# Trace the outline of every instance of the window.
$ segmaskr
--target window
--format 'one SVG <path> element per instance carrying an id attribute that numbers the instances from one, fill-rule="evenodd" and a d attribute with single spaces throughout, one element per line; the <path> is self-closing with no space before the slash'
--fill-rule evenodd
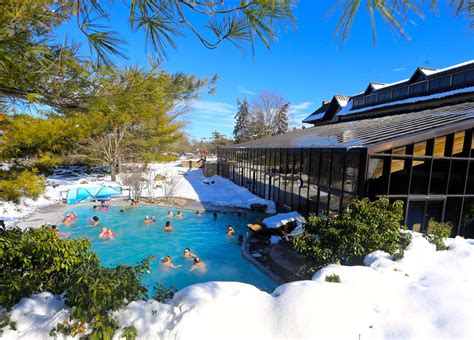
<path id="1" fill-rule="evenodd" d="M 379 93 L 378 96 L 378 101 L 380 101 L 381 102 L 386 101 L 391 99 L 391 91 L 387 91 L 385 92 Z"/>
<path id="2" fill-rule="evenodd" d="M 390 186 L 389 193 L 392 195 L 404 195 L 408 194 L 408 190 L 411 160 L 407 159 L 399 159 L 395 158 L 391 160 L 390 173 Z"/>
<path id="3" fill-rule="evenodd" d="M 429 85 L 430 91 L 435 90 L 442 89 L 450 86 L 450 76 L 440 78 L 431 80 L 429 83 Z"/>
<path id="4" fill-rule="evenodd" d="M 321 170 L 320 177 L 320 186 L 323 186 L 327 188 L 329 187 L 330 174 L 331 164 L 331 154 L 328 152 L 323 152 L 321 155 L 321 162 L 320 166 Z"/>
<path id="5" fill-rule="evenodd" d="M 357 192 L 358 177 L 359 169 L 359 157 L 360 157 L 359 153 L 346 153 L 346 164 L 345 173 L 344 186 L 343 190 L 348 192 L 355 193 Z"/>
<path id="6" fill-rule="evenodd" d="M 466 197 L 464 200 L 464 204 L 463 208 L 461 224 L 460 235 L 465 237 L 466 238 L 474 238 L 474 218 L 473 214 L 474 208 L 474 197 Z"/>
<path id="7" fill-rule="evenodd" d="M 387 195 L 390 158 L 379 158 L 371 157 L 369 163 L 368 175 L 369 183 L 369 194 L 370 198 L 374 198 L 381 195 Z"/>
<path id="8" fill-rule="evenodd" d="M 374 104 L 376 101 L 376 95 L 374 94 L 375 95 L 370 95 L 365 97 L 365 104 Z"/>
<path id="9" fill-rule="evenodd" d="M 364 105 L 364 97 L 360 98 L 355 98 L 353 99 L 354 107 L 358 107 Z"/>
<path id="10" fill-rule="evenodd" d="M 331 187 L 333 189 L 342 190 L 342 185 L 344 165 L 344 154 L 341 152 L 333 152 L 332 158 L 332 162 Z"/>
<path id="11" fill-rule="evenodd" d="M 467 168 L 468 162 L 463 160 L 462 161 L 458 160 L 452 160 L 451 165 L 451 170 L 449 179 L 448 194 L 464 194 L 464 189 L 467 173 Z"/>
<path id="12" fill-rule="evenodd" d="M 466 194 L 474 194 L 474 161 L 470 161 L 469 168 L 468 181 L 467 183 Z M 474 214 L 474 211 L 473 212 Z"/>
<path id="13" fill-rule="evenodd" d="M 462 153 L 464 148 L 465 138 L 465 131 L 459 131 L 454 134 L 454 137 L 452 155 L 455 156 L 460 157 Z"/>
<path id="14" fill-rule="evenodd" d="M 435 159 L 433 162 L 432 173 L 431 177 L 430 190 L 429 189 L 430 194 L 436 194 L 445 195 L 447 188 L 447 181 L 449 173 L 450 161 L 446 160 Z"/>
<path id="15" fill-rule="evenodd" d="M 411 183 L 410 194 L 414 194 L 425 195 L 428 193 L 428 187 L 430 175 L 431 160 L 414 160 L 417 164 L 412 166 L 412 174 Z"/>
<path id="16" fill-rule="evenodd" d="M 441 136 L 443 137 L 437 137 L 435 140 L 433 152 L 433 157 L 442 157 L 445 155 L 446 141 L 446 136 Z"/>
<path id="17" fill-rule="evenodd" d="M 406 222 L 408 229 L 418 232 L 422 231 L 423 227 L 424 217 L 425 205 L 425 201 L 410 201 L 408 207 L 408 209 L 407 222 Z"/>
<path id="18" fill-rule="evenodd" d="M 463 73 L 454 74 L 452 77 L 452 85 L 455 86 L 463 84 L 465 81 L 465 72 L 461 72 Z"/>
<path id="19" fill-rule="evenodd" d="M 407 96 L 407 93 L 408 87 L 405 86 L 405 87 L 398 88 L 393 90 L 392 93 L 392 97 L 393 99 L 397 98 L 401 98 Z"/>
<path id="20" fill-rule="evenodd" d="M 310 203 L 309 209 L 310 213 L 317 213 L 318 199 L 318 185 L 320 166 L 320 153 L 318 149 L 312 149 L 311 152 L 310 175 L 309 196 L 309 205 Z"/>
<path id="21" fill-rule="evenodd" d="M 471 71 L 467 71 L 465 75 L 465 81 L 466 83 L 470 82 L 474 82 L 474 70 L 469 70 Z"/>
<path id="22" fill-rule="evenodd" d="M 421 82 L 423 83 L 420 83 L 409 86 L 409 94 L 411 95 L 415 95 L 423 93 L 426 91 L 426 87 L 427 83 L 425 82 Z"/>
<path id="23" fill-rule="evenodd" d="M 449 197 L 447 198 L 446 207 L 444 221 L 444 222 L 448 222 L 452 224 L 453 225 L 452 234 L 454 236 L 457 234 L 461 211 L 462 205 L 462 200 L 464 200 L 460 197 Z"/>

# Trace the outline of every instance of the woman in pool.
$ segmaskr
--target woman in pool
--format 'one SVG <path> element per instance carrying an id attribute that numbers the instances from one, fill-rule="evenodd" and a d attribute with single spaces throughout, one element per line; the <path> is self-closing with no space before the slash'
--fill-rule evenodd
<path id="1" fill-rule="evenodd" d="M 94 211 L 97 212 L 99 211 L 99 207 L 96 205 L 94 205 L 93 208 Z"/>
<path id="2" fill-rule="evenodd" d="M 99 238 L 108 238 L 108 229 L 106 227 L 102 227 L 102 230 L 100 234 L 99 233 Z"/>
<path id="3" fill-rule="evenodd" d="M 177 211 L 177 215 L 175 215 L 179 218 L 182 218 L 183 216 L 182 212 L 183 211 L 179 210 Z"/>
<path id="4" fill-rule="evenodd" d="M 146 216 L 144 222 L 145 224 L 149 224 L 157 222 L 156 221 L 155 216 L 152 216 L 151 218 L 148 216 Z"/>
<path id="5" fill-rule="evenodd" d="M 168 213 L 167 213 L 169 217 L 173 217 L 173 212 L 172 211 L 168 211 Z"/>
<path id="6" fill-rule="evenodd" d="M 161 262 L 162 266 L 167 269 L 172 268 L 178 268 L 182 266 L 180 265 L 174 265 L 171 261 L 171 257 L 169 256 L 165 256 L 165 257 Z"/>
<path id="7" fill-rule="evenodd" d="M 65 225 L 70 225 L 74 223 L 75 221 L 75 217 L 72 216 L 73 213 L 70 213 L 72 214 L 68 214 L 63 220 L 62 223 Z"/>
<path id="8" fill-rule="evenodd" d="M 205 263 L 202 261 L 201 261 L 199 257 L 195 257 L 193 261 L 193 265 L 190 270 L 191 271 L 197 270 L 202 273 L 203 273 L 207 272 L 207 268 Z"/>
<path id="9" fill-rule="evenodd" d="M 232 226 L 233 225 L 228 225 L 226 232 L 227 236 L 229 237 L 234 236 L 235 232 Z"/>
<path id="10" fill-rule="evenodd" d="M 164 231 L 172 231 L 173 229 L 170 223 L 170 221 L 167 221 L 165 224 Z"/>
<path id="11" fill-rule="evenodd" d="M 200 211 L 198 209 L 195 213 L 195 216 L 200 217 L 201 215 Z"/>
<path id="12" fill-rule="evenodd" d="M 197 255 L 191 252 L 189 248 L 185 248 L 183 252 L 183 256 L 186 258 L 193 258 L 197 257 Z"/>

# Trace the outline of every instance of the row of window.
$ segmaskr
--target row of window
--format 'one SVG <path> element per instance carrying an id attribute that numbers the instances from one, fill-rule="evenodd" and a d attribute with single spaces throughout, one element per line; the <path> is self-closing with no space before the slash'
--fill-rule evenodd
<path id="1" fill-rule="evenodd" d="M 457 88 L 469 85 L 474 82 L 474 69 L 429 80 L 416 83 L 369 95 L 357 98 L 353 98 L 353 108 L 359 108 L 365 106 L 370 106 L 394 100 L 398 100 L 427 93 L 431 93 L 436 92 L 450 88 Z"/>
<path id="2" fill-rule="evenodd" d="M 281 211 L 288 210 L 297 210 L 304 214 L 309 213 L 315 213 L 326 214 L 339 212 L 356 195 L 359 172 L 360 155 L 359 151 L 346 152 L 340 149 L 236 149 L 234 150 L 220 150 L 219 154 L 221 174 L 258 195 L 267 199 L 273 200 Z"/>

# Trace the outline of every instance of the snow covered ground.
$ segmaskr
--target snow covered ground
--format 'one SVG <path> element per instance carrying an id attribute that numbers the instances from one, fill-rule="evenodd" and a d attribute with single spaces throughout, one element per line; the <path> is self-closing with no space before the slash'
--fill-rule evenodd
<path id="1" fill-rule="evenodd" d="M 439 252 L 419 234 L 415 234 L 402 260 L 393 261 L 388 254 L 378 251 L 368 255 L 365 259 L 366 266 L 349 266 L 330 265 L 317 272 L 310 281 L 299 281 L 280 286 L 271 294 L 265 293 L 250 285 L 236 282 L 212 282 L 190 286 L 178 292 L 169 304 L 162 304 L 152 300 L 145 302 L 133 302 L 116 313 L 121 327 L 134 326 L 140 339 L 162 338 L 185 339 L 268 339 L 272 338 L 351 339 L 370 339 L 374 338 L 405 339 L 415 338 L 424 339 L 474 339 L 474 324 L 472 320 L 474 308 L 474 242 L 459 237 L 448 240 L 449 250 Z M 3 334 L 4 339 L 23 337 L 28 338 L 44 338 L 55 324 L 65 318 L 69 312 L 59 297 L 43 293 L 23 300 L 13 309 L 12 320 L 17 322 L 18 331 L 6 330 Z M 326 275 L 339 274 L 341 283 L 325 282 Z"/>
<path id="2" fill-rule="evenodd" d="M 157 183 L 154 179 L 157 174 L 176 179 L 176 186 L 172 196 L 196 200 L 216 206 L 227 206 L 243 208 L 250 208 L 251 203 L 260 203 L 269 205 L 268 213 L 275 212 L 275 206 L 273 202 L 264 200 L 241 187 L 226 179 L 216 176 L 206 179 L 201 169 L 191 169 L 179 167 L 177 162 L 151 164 L 144 177 L 149 185 L 145 186 L 142 192 L 143 197 L 164 197 L 164 187 L 157 187 Z M 81 187 L 113 186 L 117 184 L 111 181 L 109 175 L 88 175 L 78 167 L 69 167 L 48 178 L 46 191 L 38 200 L 24 199 L 18 204 L 0 201 L 0 219 L 4 220 L 7 226 L 12 225 L 20 219 L 31 214 L 45 206 L 61 202 L 61 193 L 69 189 Z"/>

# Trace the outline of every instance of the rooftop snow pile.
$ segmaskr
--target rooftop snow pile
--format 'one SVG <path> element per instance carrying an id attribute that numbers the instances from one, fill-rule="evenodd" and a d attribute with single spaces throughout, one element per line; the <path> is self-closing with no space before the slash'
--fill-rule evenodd
<path id="1" fill-rule="evenodd" d="M 311 281 L 299 281 L 280 286 L 271 294 L 265 293 L 250 285 L 236 282 L 211 282 L 190 286 L 178 292 L 170 304 L 162 304 L 155 301 L 141 302 L 132 302 L 125 308 L 116 313 L 121 327 L 134 326 L 140 339 L 159 338 L 202 339 L 290 338 L 357 339 L 390 338 L 394 339 L 425 338 L 474 338 L 474 324 L 471 319 L 474 308 L 474 242 L 458 238 L 449 240 L 449 251 L 438 251 L 422 236 L 416 233 L 402 260 L 394 262 L 388 254 L 378 251 L 367 256 L 365 261 L 369 266 L 349 266 L 330 265 L 317 272 Z M 40 337 L 47 333 L 52 322 L 46 322 L 42 316 L 56 317 L 63 314 L 62 306 L 51 307 L 51 299 L 40 304 L 35 297 L 30 309 L 25 309 L 25 303 L 20 302 L 13 310 L 12 320 L 17 322 L 19 331 L 5 330 L 3 338 Z M 326 275 L 337 274 L 340 278 L 340 283 L 325 282 Z M 35 315 L 40 315 L 34 325 L 31 321 Z"/>

